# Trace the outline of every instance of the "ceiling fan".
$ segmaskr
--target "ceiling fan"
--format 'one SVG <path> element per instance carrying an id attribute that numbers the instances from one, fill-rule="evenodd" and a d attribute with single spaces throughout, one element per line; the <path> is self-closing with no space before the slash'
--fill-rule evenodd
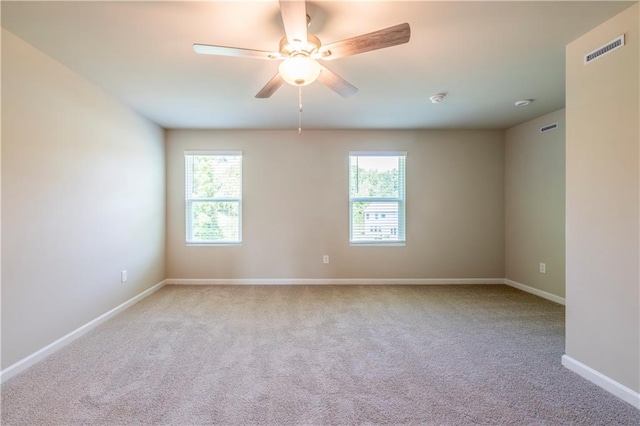
<path id="1" fill-rule="evenodd" d="M 281 60 L 278 73 L 254 96 L 258 98 L 268 98 L 286 82 L 292 85 L 300 87 L 310 84 L 316 80 L 325 85 L 343 97 L 348 97 L 356 93 L 358 89 L 318 61 L 327 61 L 383 48 L 390 47 L 408 42 L 410 38 L 410 27 L 407 22 L 383 29 L 325 45 L 314 34 L 308 33 L 307 29 L 310 19 L 306 12 L 305 0 L 280 0 L 280 10 L 286 34 L 280 41 L 279 51 L 275 52 L 195 43 L 193 47 L 196 53 L 203 54 L 230 56 L 275 60 Z"/>

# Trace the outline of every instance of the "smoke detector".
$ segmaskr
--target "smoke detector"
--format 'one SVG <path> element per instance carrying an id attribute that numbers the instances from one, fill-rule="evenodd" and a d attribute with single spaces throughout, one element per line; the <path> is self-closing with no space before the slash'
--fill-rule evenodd
<path id="1" fill-rule="evenodd" d="M 522 107 L 530 105 L 533 101 L 533 99 L 524 99 L 515 102 L 515 106 L 520 107 Z"/>
<path id="2" fill-rule="evenodd" d="M 443 101 L 446 95 L 445 93 L 440 93 L 430 97 L 430 101 L 435 104 L 440 103 Z"/>

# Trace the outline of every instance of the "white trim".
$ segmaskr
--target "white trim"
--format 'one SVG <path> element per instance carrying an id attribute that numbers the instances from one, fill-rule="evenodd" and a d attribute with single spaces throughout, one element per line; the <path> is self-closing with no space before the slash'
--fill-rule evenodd
<path id="1" fill-rule="evenodd" d="M 640 394 L 603 374 L 565 354 L 562 357 L 562 364 L 563 366 L 605 390 L 624 401 L 629 403 L 636 408 L 640 409 Z"/>
<path id="2" fill-rule="evenodd" d="M 161 288 L 167 283 L 166 279 L 121 304 L 87 323 L 39 350 L 9 366 L 0 372 L 0 384 L 13 377 L 39 362 L 63 347 L 85 334 L 99 325 L 123 311 L 134 304 L 147 297 Z"/>
<path id="3" fill-rule="evenodd" d="M 293 279 L 289 278 L 283 279 L 189 279 L 172 278 L 165 280 L 167 285 L 447 285 L 470 284 L 503 284 L 504 278 L 459 278 L 419 279 L 404 278 L 398 279 L 381 279 L 377 278 L 369 279 L 364 278 L 344 279 L 325 279 L 321 278 L 303 279 Z"/>
<path id="4" fill-rule="evenodd" d="M 243 242 L 190 242 L 186 241 L 188 242 L 185 242 L 186 246 L 191 247 L 197 247 L 201 246 L 208 247 L 215 246 L 219 247 L 236 246 L 241 246 Z"/>
<path id="5" fill-rule="evenodd" d="M 368 240 L 363 242 L 358 242 L 350 241 L 350 246 L 355 247 L 406 247 L 406 241 L 392 241 L 380 240 L 380 242 L 376 242 L 376 240 Z"/>
<path id="6" fill-rule="evenodd" d="M 403 156 L 407 157 L 407 151 L 383 151 L 373 150 L 371 151 L 350 151 L 348 156 Z"/>
<path id="7" fill-rule="evenodd" d="M 232 151 L 219 150 L 221 151 L 215 150 L 185 150 L 184 153 L 185 156 L 191 155 L 206 156 L 243 156 L 243 151 L 236 151 L 230 150 Z"/>
<path id="8" fill-rule="evenodd" d="M 562 305 L 566 305 L 566 301 L 565 298 L 534 288 L 518 282 L 505 278 L 504 280 L 504 284 L 535 295 L 554 302 Z"/>

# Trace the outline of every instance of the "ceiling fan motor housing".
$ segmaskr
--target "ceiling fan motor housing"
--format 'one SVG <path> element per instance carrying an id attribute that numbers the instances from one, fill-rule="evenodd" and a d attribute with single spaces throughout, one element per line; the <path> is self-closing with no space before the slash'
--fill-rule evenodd
<path id="1" fill-rule="evenodd" d="M 279 50 L 282 55 L 291 56 L 294 54 L 305 54 L 305 56 L 310 56 L 317 52 L 321 45 L 321 41 L 314 35 L 309 33 L 307 36 L 307 44 L 299 43 L 291 44 L 286 37 L 283 37 L 280 42 L 280 50 Z"/>

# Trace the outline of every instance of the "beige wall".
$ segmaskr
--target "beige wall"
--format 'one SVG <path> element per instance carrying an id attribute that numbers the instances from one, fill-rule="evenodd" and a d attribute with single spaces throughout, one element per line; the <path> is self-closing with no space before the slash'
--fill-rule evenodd
<path id="1" fill-rule="evenodd" d="M 4 368 L 40 349 L 164 279 L 164 207 L 165 199 L 163 130 L 129 110 L 94 86 L 8 32 L 2 30 L 2 364 Z M 128 282 L 120 283 L 120 272 L 128 269 Z"/>
<path id="2" fill-rule="evenodd" d="M 510 280 L 552 294 L 561 298 L 565 298 L 565 113 L 563 109 L 509 129 L 505 132 L 505 277 Z M 540 134 L 540 128 L 551 123 L 558 123 L 558 129 Z M 539 263 L 546 263 L 546 273 L 540 273 Z"/>
<path id="3" fill-rule="evenodd" d="M 175 130 L 167 132 L 167 272 L 169 278 L 233 279 L 270 278 L 499 278 L 504 277 L 504 150 L 503 131 L 304 131 L 301 137 L 294 131 L 217 131 Z M 185 246 L 184 181 L 184 150 L 242 150 L 244 154 L 243 244 L 239 246 L 217 247 Z M 348 236 L 348 153 L 353 150 L 407 150 L 407 242 L 405 247 L 350 247 Z M 330 264 L 322 264 L 322 254 L 330 255 Z"/>
<path id="4" fill-rule="evenodd" d="M 567 46 L 567 90 L 566 113 L 567 126 L 566 169 L 566 289 L 567 293 L 566 354 L 620 383 L 636 392 L 640 392 L 640 340 L 639 245 L 640 195 L 639 68 L 639 8 L 637 4 Z M 627 45 L 584 67 L 583 55 L 624 33 L 627 38 Z"/>

